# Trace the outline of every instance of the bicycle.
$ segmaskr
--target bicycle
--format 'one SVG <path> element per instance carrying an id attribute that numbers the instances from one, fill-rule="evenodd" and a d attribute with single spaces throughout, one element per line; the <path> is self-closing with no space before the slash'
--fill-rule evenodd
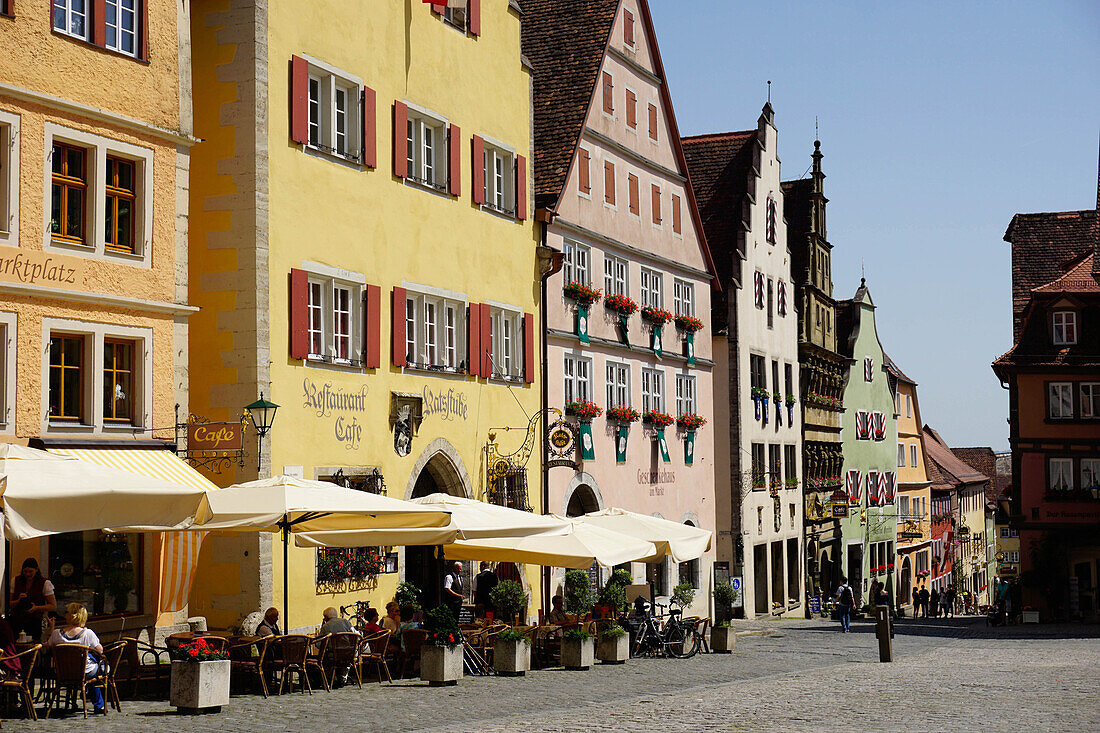
<path id="1" fill-rule="evenodd" d="M 658 655 L 672 658 L 685 659 L 692 657 L 700 650 L 700 637 L 692 626 L 681 621 L 682 609 L 669 609 L 668 620 L 661 626 L 656 617 L 649 613 L 643 618 L 634 643 L 633 656 Z"/>
<path id="2" fill-rule="evenodd" d="M 352 603 L 345 606 L 341 606 L 339 610 L 342 617 L 347 618 L 352 627 L 361 633 L 365 630 L 367 622 L 366 619 L 366 613 L 370 606 L 370 602 L 357 600 Z M 350 613 L 349 609 L 355 609 Z"/>

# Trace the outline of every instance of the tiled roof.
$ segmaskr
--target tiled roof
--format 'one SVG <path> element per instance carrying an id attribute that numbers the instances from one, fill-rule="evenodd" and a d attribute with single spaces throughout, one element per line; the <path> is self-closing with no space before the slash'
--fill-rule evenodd
<path id="1" fill-rule="evenodd" d="M 1081 211 L 1015 214 L 1003 238 L 1012 244 L 1013 335 L 1015 339 L 1019 336 L 1023 314 L 1033 290 L 1061 277 L 1084 257 L 1095 251 L 1100 233 L 1096 230 L 1100 224 L 1096 210 Z"/>
<path id="2" fill-rule="evenodd" d="M 892 359 L 884 351 L 884 366 L 899 380 L 915 386 L 918 386 L 916 382 L 910 378 L 903 372 L 900 369 Z"/>
<path id="3" fill-rule="evenodd" d="M 997 477 L 996 456 L 991 447 L 970 447 L 968 448 L 952 448 L 952 453 L 962 461 L 980 472 L 990 479 L 986 484 L 985 491 L 987 501 L 997 501 L 999 496 L 995 481 Z"/>
<path id="4" fill-rule="evenodd" d="M 682 141 L 690 182 L 694 192 L 708 245 L 722 286 L 728 286 L 733 275 L 733 266 L 739 233 L 742 229 L 742 199 L 745 194 L 753 159 L 751 142 L 756 139 L 756 130 L 685 137 Z"/>
<path id="5" fill-rule="evenodd" d="M 1093 262 L 1096 254 L 1090 254 L 1059 278 L 1032 290 L 1036 293 L 1100 293 L 1100 283 L 1093 275 Z"/>
<path id="6" fill-rule="evenodd" d="M 936 431 L 925 425 L 922 432 L 923 443 L 926 453 L 945 478 L 952 479 L 959 484 L 971 484 L 989 481 L 989 477 L 958 458 L 946 444 Z"/>
<path id="7" fill-rule="evenodd" d="M 525 0 L 523 4 L 522 51 L 535 69 L 533 97 L 534 129 L 534 161 L 533 165 L 536 208 L 551 207 L 557 202 L 565 182 L 596 86 L 598 77 L 619 4 L 618 0 Z"/>

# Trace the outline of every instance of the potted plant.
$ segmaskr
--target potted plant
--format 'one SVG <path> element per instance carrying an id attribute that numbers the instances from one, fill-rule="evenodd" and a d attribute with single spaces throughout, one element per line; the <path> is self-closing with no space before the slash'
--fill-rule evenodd
<path id="1" fill-rule="evenodd" d="M 528 636 L 519 631 L 510 628 L 502 631 L 495 636 L 493 643 L 493 666 L 499 675 L 508 676 L 523 676 L 530 668 L 531 651 L 530 646 L 531 642 Z"/>
<path id="2" fill-rule="evenodd" d="M 584 570 L 567 570 L 564 579 L 563 601 L 566 612 L 581 617 L 588 613 L 593 607 L 595 599 L 591 589 L 589 576 Z"/>
<path id="3" fill-rule="evenodd" d="M 625 629 L 617 624 L 604 628 L 600 633 L 595 656 L 604 664 L 623 664 L 629 657 L 629 637 Z"/>
<path id="4" fill-rule="evenodd" d="M 637 421 L 640 416 L 638 411 L 629 406 L 621 406 L 619 407 L 611 407 L 607 409 L 606 416 L 608 420 L 620 423 L 625 424 Z"/>
<path id="5" fill-rule="evenodd" d="M 393 600 L 402 608 L 407 606 L 416 609 L 420 609 L 420 591 L 418 587 L 411 583 L 407 582 L 401 582 L 397 587 Z"/>
<path id="6" fill-rule="evenodd" d="M 427 633 L 421 652 L 420 679 L 428 681 L 431 686 L 454 685 L 463 674 L 463 636 L 451 611 L 446 606 L 440 606 L 427 613 L 424 626 Z"/>
<path id="7" fill-rule="evenodd" d="M 489 596 L 491 604 L 496 610 L 498 618 L 509 624 L 515 623 L 515 618 L 526 612 L 528 605 L 529 597 L 520 583 L 512 580 L 502 580 L 491 590 Z"/>
<path id="8" fill-rule="evenodd" d="M 646 306 L 641 309 L 641 314 L 642 318 L 657 326 L 663 325 L 673 319 L 673 315 L 669 312 L 665 310 L 651 306 Z"/>
<path id="9" fill-rule="evenodd" d="M 789 420 L 788 424 L 793 426 L 794 405 L 796 404 L 796 396 L 792 394 L 787 394 L 785 398 L 785 403 L 787 407 Z"/>
<path id="10" fill-rule="evenodd" d="M 644 415 L 642 419 L 643 423 L 651 425 L 657 428 L 664 428 L 672 424 L 675 420 L 669 414 L 661 412 L 657 410 L 649 410 Z"/>
<path id="11" fill-rule="evenodd" d="M 568 630 L 562 634 L 561 649 L 561 660 L 564 667 L 568 670 L 581 671 L 589 669 L 594 662 L 594 641 L 593 636 L 579 626 Z"/>
<path id="12" fill-rule="evenodd" d="M 781 392 L 777 391 L 772 394 L 772 396 L 776 410 L 776 419 L 777 425 L 782 425 L 782 414 L 783 396 Z"/>
<path id="13" fill-rule="evenodd" d="M 602 291 L 587 284 L 575 281 L 566 284 L 563 288 L 563 292 L 564 296 L 575 301 L 580 305 L 589 306 L 598 301 L 602 296 Z"/>
<path id="14" fill-rule="evenodd" d="M 227 654 L 210 646 L 204 638 L 199 637 L 193 641 L 181 644 L 171 665 L 170 703 L 181 712 L 196 713 L 218 713 L 222 706 L 230 702 L 230 662 Z"/>
<path id="15" fill-rule="evenodd" d="M 604 300 L 605 307 L 623 317 L 628 317 L 638 310 L 638 306 L 636 302 L 628 296 L 621 294 L 615 294 L 607 296 Z"/>
<path id="16" fill-rule="evenodd" d="M 600 416 L 603 412 L 602 408 L 592 401 L 586 400 L 578 400 L 566 404 L 564 412 L 568 415 L 574 416 L 583 421 L 590 421 L 594 418 Z"/>
<path id="17" fill-rule="evenodd" d="M 751 387 L 751 395 L 754 403 L 755 419 L 759 420 L 763 409 L 766 409 L 766 404 L 768 393 L 766 389 L 759 387 Z"/>
<path id="18" fill-rule="evenodd" d="M 624 569 L 616 569 L 597 595 L 597 603 L 608 608 L 611 615 L 614 616 L 625 611 L 628 607 L 628 603 L 625 588 L 633 582 L 630 572 Z"/>

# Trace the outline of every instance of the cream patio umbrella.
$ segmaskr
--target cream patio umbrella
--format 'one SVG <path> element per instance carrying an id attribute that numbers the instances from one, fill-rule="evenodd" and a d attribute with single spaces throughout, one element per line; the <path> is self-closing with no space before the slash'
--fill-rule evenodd
<path id="1" fill-rule="evenodd" d="M 614 507 L 576 517 L 575 521 L 612 530 L 651 542 L 658 548 L 654 556 L 638 559 L 647 562 L 657 561 L 668 555 L 676 564 L 700 558 L 711 547 L 712 531 Z"/>
<path id="2" fill-rule="evenodd" d="M 657 550 L 653 543 L 583 522 L 556 517 L 570 525 L 569 533 L 562 535 L 534 535 L 522 537 L 492 538 L 477 540 L 459 540 L 444 547 L 445 557 L 455 560 L 480 560 L 522 562 L 557 567 L 581 569 L 589 568 L 593 562 L 609 567 L 655 555 Z"/>
<path id="3" fill-rule="evenodd" d="M 234 485 L 208 494 L 196 517 L 195 530 L 220 531 L 281 532 L 283 538 L 284 624 L 289 629 L 287 558 L 290 533 L 369 529 L 394 531 L 445 527 L 451 519 L 447 511 L 370 493 L 351 490 L 331 483 L 281 475 L 270 478 Z"/>

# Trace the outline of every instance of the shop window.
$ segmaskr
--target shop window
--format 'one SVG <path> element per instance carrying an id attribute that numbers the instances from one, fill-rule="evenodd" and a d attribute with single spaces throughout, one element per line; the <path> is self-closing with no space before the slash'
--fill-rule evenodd
<path id="1" fill-rule="evenodd" d="M 50 337 L 49 360 L 49 415 L 51 421 L 69 421 L 79 423 L 84 422 L 84 390 L 86 355 L 85 350 L 85 337 L 80 335 L 59 335 Z"/>
<path id="2" fill-rule="evenodd" d="M 109 533 L 101 529 L 83 532 L 52 535 L 48 539 L 48 561 L 49 577 L 54 586 L 58 609 L 62 610 L 71 602 L 81 603 L 87 608 L 90 616 L 95 617 L 142 613 L 143 597 L 141 564 L 142 552 L 142 539 L 140 534 Z"/>
<path id="3" fill-rule="evenodd" d="M 135 362 L 134 358 L 135 346 L 133 342 L 109 339 L 104 339 L 103 405 L 104 409 L 103 416 L 105 421 L 109 422 L 131 424 L 134 416 L 133 409 L 134 402 L 133 395 Z"/>

